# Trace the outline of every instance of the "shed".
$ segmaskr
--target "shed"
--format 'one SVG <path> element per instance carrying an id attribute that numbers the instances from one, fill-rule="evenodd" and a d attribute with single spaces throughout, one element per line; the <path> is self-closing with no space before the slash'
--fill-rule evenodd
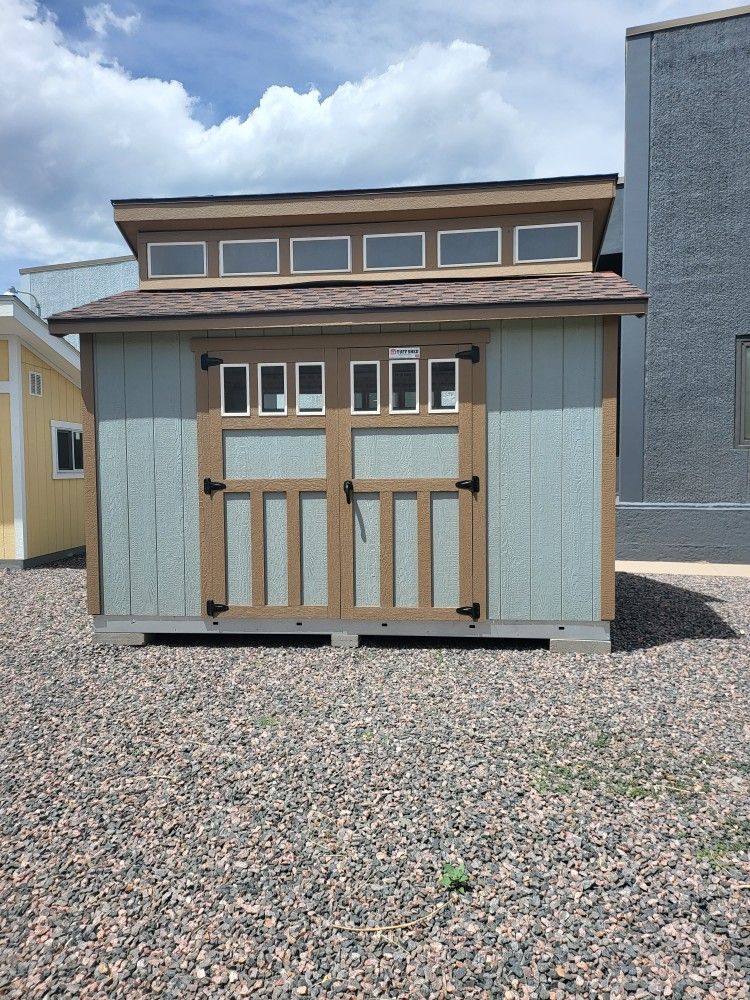
<path id="1" fill-rule="evenodd" d="M 78 351 L 68 342 L 51 336 L 44 321 L 13 294 L 0 294 L 0 568 L 23 568 L 83 552 L 83 488 L 80 368 Z"/>
<path id="2" fill-rule="evenodd" d="M 341 645 L 375 634 L 549 639 L 553 648 L 608 650 L 614 598 L 617 317 L 646 310 L 646 294 L 615 274 L 594 271 L 615 190 L 616 174 L 546 180 L 288 194 L 115 201 L 115 221 L 139 261 L 139 287 L 49 318 L 53 334 L 80 333 L 85 414 L 89 607 L 97 634 L 112 641 L 140 641 L 153 633 L 329 634 Z"/>

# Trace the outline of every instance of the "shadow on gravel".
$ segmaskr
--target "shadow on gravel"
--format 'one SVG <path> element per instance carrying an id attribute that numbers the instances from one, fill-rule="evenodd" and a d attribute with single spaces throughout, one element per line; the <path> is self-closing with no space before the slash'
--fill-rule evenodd
<path id="1" fill-rule="evenodd" d="M 612 627 L 612 652 L 625 652 L 648 648 L 686 639 L 731 639 L 738 637 L 711 605 L 724 602 L 719 598 L 643 576 L 626 573 L 616 573 L 616 619 Z"/>

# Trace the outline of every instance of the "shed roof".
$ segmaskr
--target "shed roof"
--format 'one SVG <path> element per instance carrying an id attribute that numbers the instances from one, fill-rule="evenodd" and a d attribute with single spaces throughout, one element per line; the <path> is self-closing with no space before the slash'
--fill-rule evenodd
<path id="1" fill-rule="evenodd" d="M 106 326 L 115 321 L 148 321 L 155 324 L 168 320 L 215 320 L 220 318 L 263 317 L 335 316 L 338 323 L 341 317 L 351 315 L 354 322 L 362 322 L 361 314 L 382 314 L 383 321 L 388 321 L 395 312 L 451 310 L 466 307 L 497 308 L 498 315 L 518 306 L 593 306 L 612 313 L 645 311 L 647 296 L 643 291 L 612 272 L 588 272 L 558 276 L 457 280 L 437 280 L 352 284 L 304 285 L 239 289 L 149 290 L 126 291 L 52 316 L 49 321 L 51 331 L 58 335 Z"/>

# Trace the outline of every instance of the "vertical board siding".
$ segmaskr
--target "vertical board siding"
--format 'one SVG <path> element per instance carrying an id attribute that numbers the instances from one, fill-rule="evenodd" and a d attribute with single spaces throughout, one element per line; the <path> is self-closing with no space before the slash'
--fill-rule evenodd
<path id="1" fill-rule="evenodd" d="M 185 608 L 184 567 L 185 551 L 183 518 L 175 515 L 182 507 L 182 489 L 180 347 L 178 334 L 164 334 L 153 338 L 152 351 L 153 449 L 154 454 L 157 578 L 157 606 L 159 615 L 183 615 Z"/>
<path id="2" fill-rule="evenodd" d="M 306 605 L 323 607 L 328 604 L 328 590 L 327 555 L 328 541 L 327 518 L 327 500 L 325 492 L 306 492 L 300 494 L 301 604 Z"/>
<path id="3" fill-rule="evenodd" d="M 487 468 L 488 525 L 488 618 L 511 620 L 600 620 L 601 462 L 601 320 L 582 318 L 574 319 L 514 321 L 496 324 L 488 347 Z"/>
<path id="4" fill-rule="evenodd" d="M 264 536 L 266 603 L 270 606 L 283 606 L 288 604 L 287 521 L 287 494 L 278 492 L 263 493 L 264 519 Z"/>
<path id="5" fill-rule="evenodd" d="M 352 496 L 351 515 L 353 519 L 354 553 L 354 602 L 357 607 L 377 607 L 380 603 L 380 503 L 378 494 L 356 493 Z"/>
<path id="6" fill-rule="evenodd" d="M 232 606 L 251 606 L 252 591 L 251 576 L 251 535 L 250 494 L 229 493 L 224 496 L 226 524 L 226 583 L 228 603 Z"/>
<path id="7" fill-rule="evenodd" d="M 125 379 L 126 448 L 128 489 L 130 580 L 130 605 L 132 614 L 154 614 L 154 608 L 158 613 L 157 550 L 154 440 L 154 403 L 152 379 L 152 351 L 150 333 L 130 334 L 126 339 L 124 373 Z"/>
<path id="8" fill-rule="evenodd" d="M 456 493 L 444 493 L 436 492 L 431 495 L 431 554 L 432 586 L 432 606 L 436 608 L 455 608 L 459 602 L 459 528 L 458 524 L 459 498 Z"/>
<path id="9" fill-rule="evenodd" d="M 531 446 L 531 486 L 532 506 L 531 529 L 531 589 L 530 618 L 534 620 L 557 619 L 562 616 L 562 502 L 561 491 L 563 404 L 563 339 L 560 335 L 559 320 L 534 320 L 532 335 Z"/>
<path id="10" fill-rule="evenodd" d="M 394 581 L 394 607 L 418 607 L 417 508 L 417 493 L 394 493 L 393 498 L 393 559 Z"/>
<path id="11" fill-rule="evenodd" d="M 195 368 L 190 342 L 196 334 L 176 334 L 98 335 L 94 340 L 98 479 L 100 513 L 102 612 L 113 615 L 200 615 L 200 596 Z"/>

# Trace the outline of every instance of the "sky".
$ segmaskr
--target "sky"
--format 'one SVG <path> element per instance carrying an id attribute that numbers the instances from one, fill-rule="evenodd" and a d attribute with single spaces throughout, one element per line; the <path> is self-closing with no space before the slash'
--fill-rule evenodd
<path id="1" fill-rule="evenodd" d="M 0 0 L 0 151 L 0 291 L 19 282 L 18 267 L 122 254 L 129 252 L 112 221 L 111 198 L 264 192 L 553 176 L 577 173 L 623 171 L 624 35 L 627 26 L 725 8 L 729 0 L 345 0 L 117 0 L 102 2 Z"/>

